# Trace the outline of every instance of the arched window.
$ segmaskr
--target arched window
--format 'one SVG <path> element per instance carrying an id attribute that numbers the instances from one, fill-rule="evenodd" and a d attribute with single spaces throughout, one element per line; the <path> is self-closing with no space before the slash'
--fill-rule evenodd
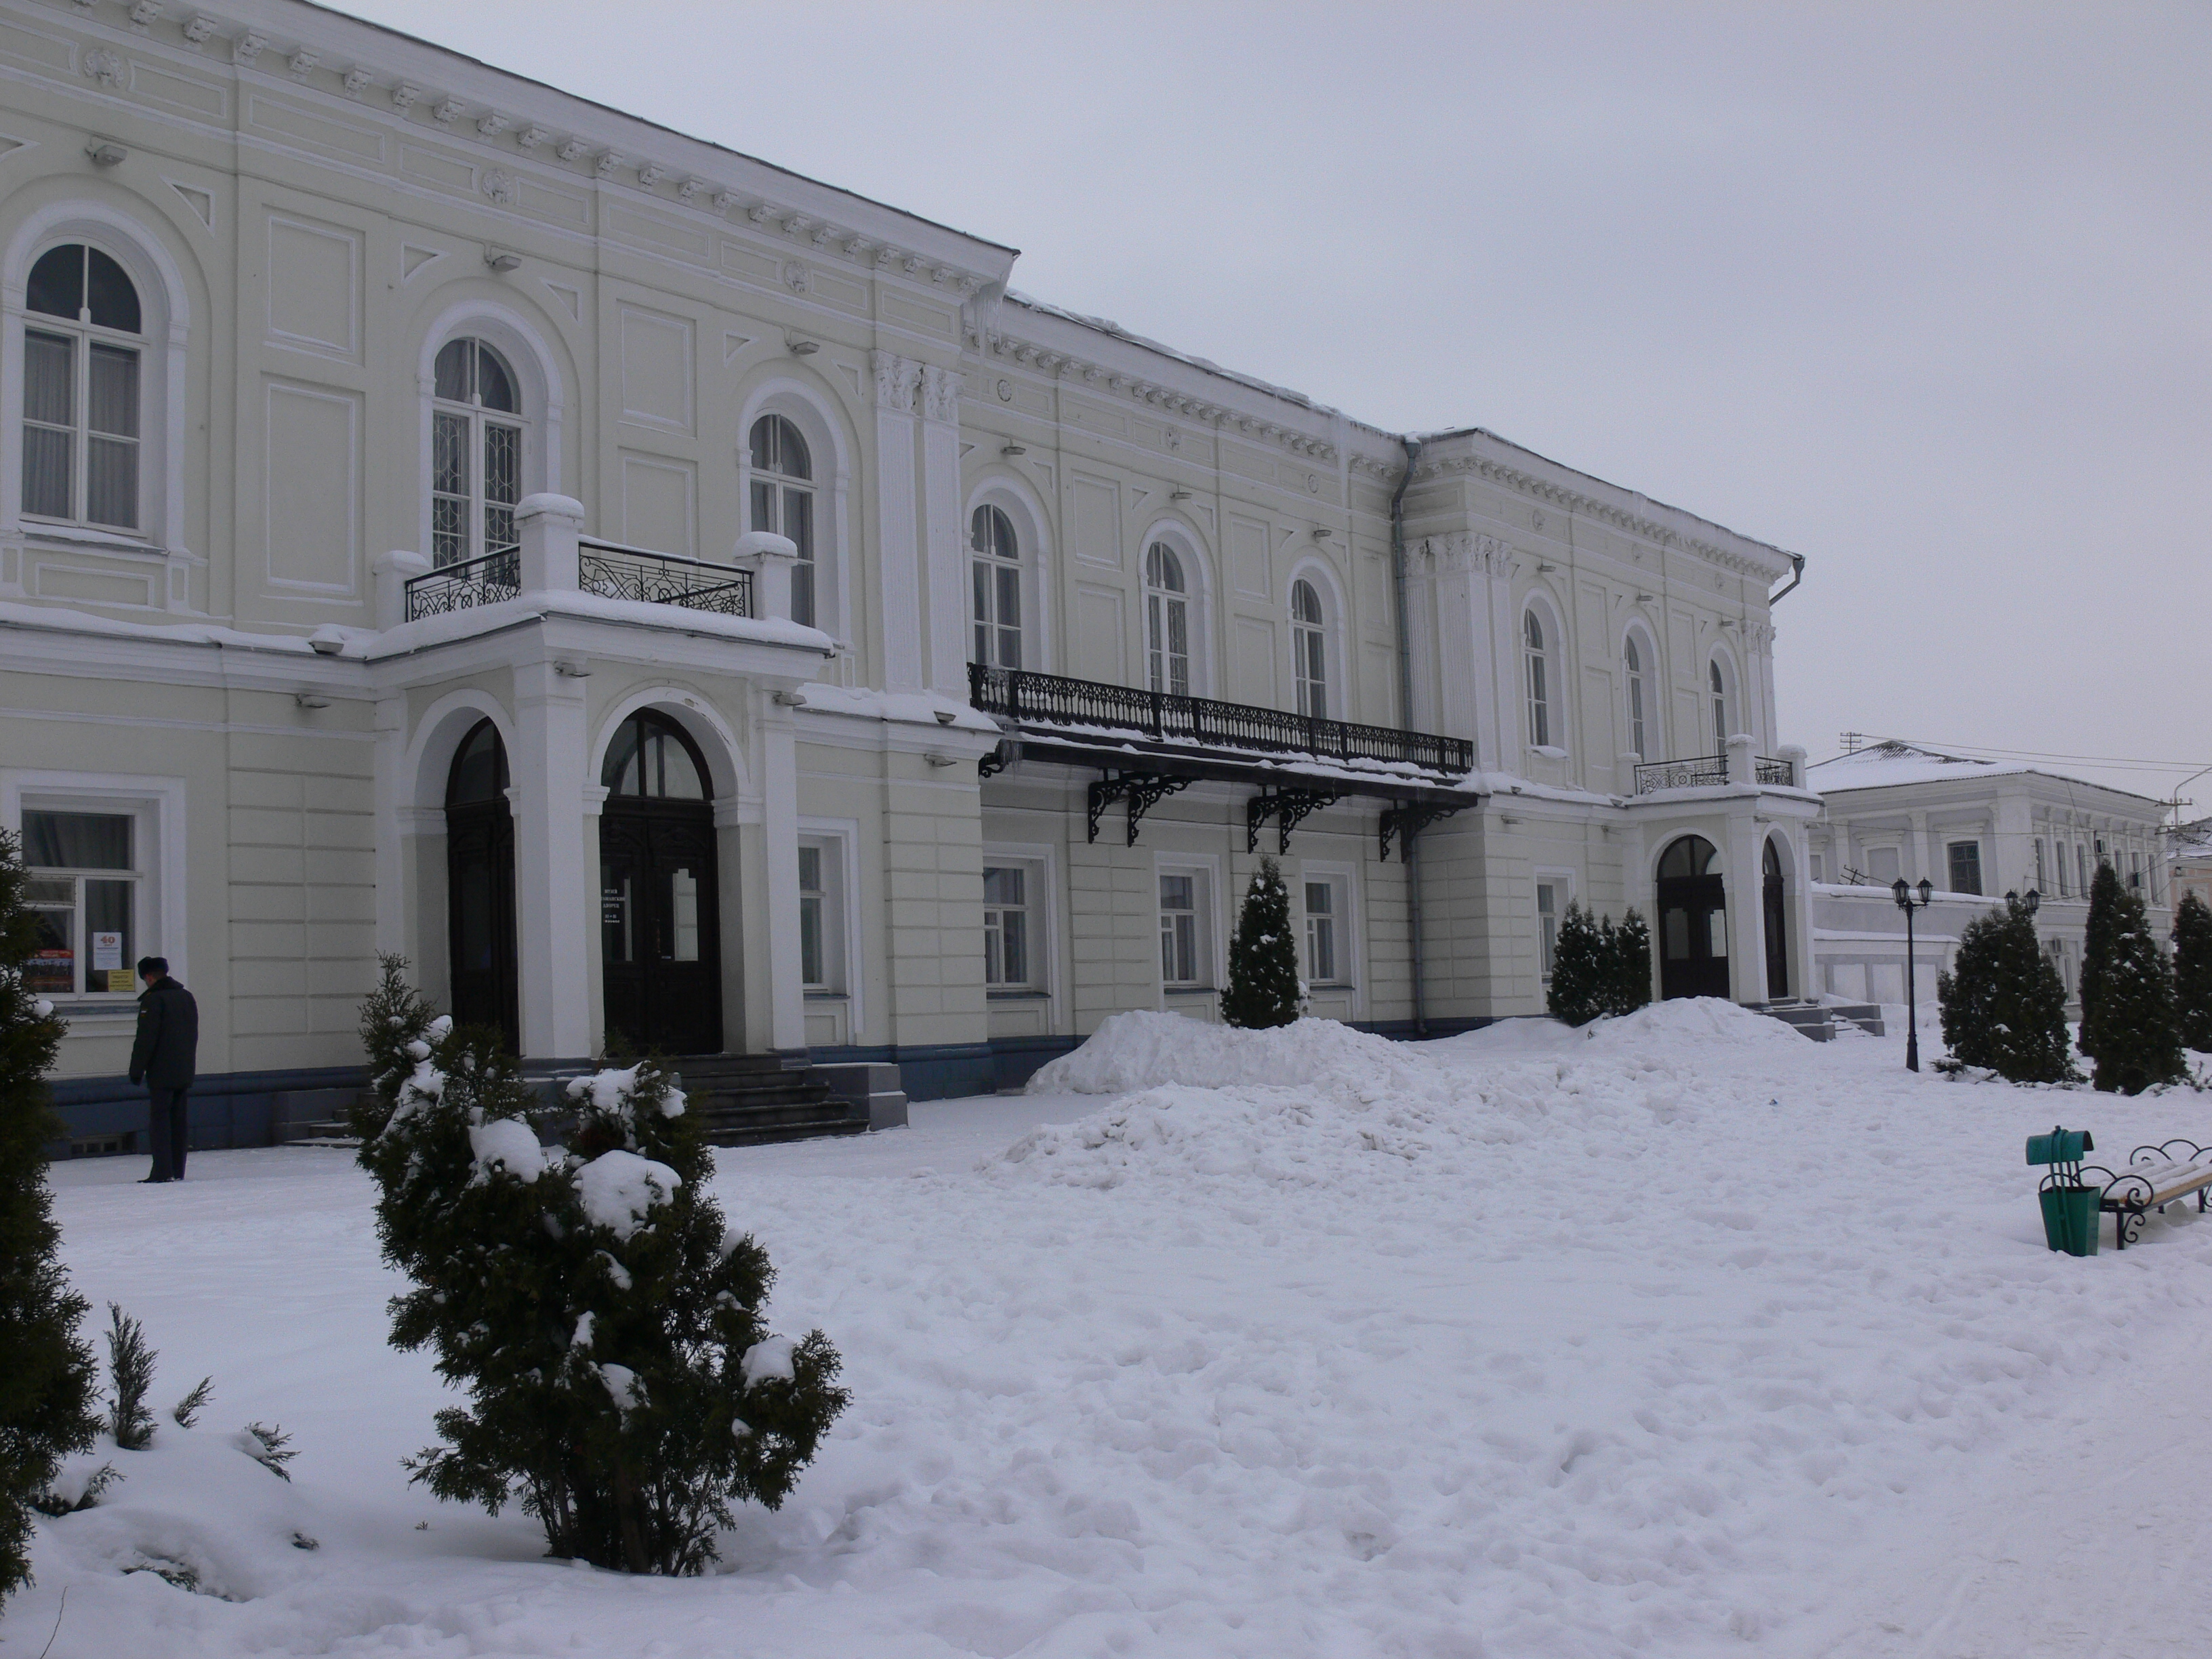
<path id="1" fill-rule="evenodd" d="M 1627 712 L 1630 747 L 1640 762 L 1650 759 L 1647 744 L 1645 667 L 1636 636 L 1630 635 L 1626 641 L 1624 653 L 1627 699 Z"/>
<path id="2" fill-rule="evenodd" d="M 1328 717 L 1326 652 L 1326 640 L 1322 605 L 1317 591 L 1311 582 L 1303 579 L 1294 582 L 1291 591 L 1291 635 L 1299 714 L 1317 719 Z"/>
<path id="3" fill-rule="evenodd" d="M 1021 579 L 1018 544 L 1010 515 L 995 505 L 985 504 L 975 508 L 971 526 L 973 611 L 973 660 L 982 665 L 1016 669 L 1021 667 Z"/>
<path id="4" fill-rule="evenodd" d="M 690 738 L 668 717 L 651 710 L 640 710 L 623 721 L 610 744 L 602 769 L 602 784 L 616 797 L 697 801 L 708 799 L 703 761 Z"/>
<path id="5" fill-rule="evenodd" d="M 1165 543 L 1154 542 L 1148 550 L 1146 564 L 1147 656 L 1150 690 L 1181 696 L 1190 692 L 1190 668 L 1188 589 L 1180 557 Z"/>
<path id="6" fill-rule="evenodd" d="M 1550 703 L 1550 681 L 1547 641 L 1542 620 L 1534 608 L 1524 613 L 1524 627 L 1529 740 L 1534 746 L 1543 747 L 1553 743 Z"/>
<path id="7" fill-rule="evenodd" d="M 501 354 L 479 339 L 462 337 L 441 346 L 434 362 L 432 471 L 432 549 L 434 565 L 446 567 L 515 546 L 514 512 L 521 495 L 523 427 L 518 380 Z"/>
<path id="8" fill-rule="evenodd" d="M 749 441 L 753 471 L 750 489 L 750 528 L 787 537 L 799 550 L 792 572 L 792 620 L 811 627 L 817 622 L 815 498 L 811 456 L 799 428 L 785 416 L 772 413 L 761 416 L 753 424 Z"/>
<path id="9" fill-rule="evenodd" d="M 503 799 L 509 783 L 507 763 L 503 744 L 494 723 L 489 718 L 480 720 L 467 735 L 457 750 L 449 772 L 446 804 L 449 806 L 473 805 Z"/>
<path id="10" fill-rule="evenodd" d="M 1717 657 L 1709 661 L 1709 685 L 1717 753 L 1725 753 L 1729 737 L 1731 733 L 1726 678 L 1720 659 Z"/>
<path id="11" fill-rule="evenodd" d="M 33 264 L 25 292 L 22 513 L 30 515 L 135 531 L 141 520 L 140 461 L 143 321 L 139 294 L 121 265 L 110 255 L 85 243 L 70 243 L 50 249 Z"/>

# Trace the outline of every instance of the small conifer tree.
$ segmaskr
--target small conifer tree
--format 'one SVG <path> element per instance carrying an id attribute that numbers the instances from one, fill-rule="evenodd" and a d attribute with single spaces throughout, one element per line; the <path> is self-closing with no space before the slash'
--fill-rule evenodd
<path id="1" fill-rule="evenodd" d="M 1613 1011 L 1619 988 L 1618 945 L 1609 918 L 1602 925 L 1578 902 L 1571 902 L 1561 920 L 1553 951 L 1552 973 L 1547 991 L 1547 1008 L 1552 1016 L 1571 1026 L 1582 1026 Z"/>
<path id="2" fill-rule="evenodd" d="M 28 1581 L 31 1510 L 42 1501 L 65 1455 L 90 1447 L 98 1431 L 93 1353 L 76 1334 L 87 1306 L 70 1289 L 56 1254 L 60 1234 L 52 1218 L 46 1146 L 64 1132 L 51 1112 L 44 1079 L 54 1063 L 64 1025 L 24 982 L 23 971 L 39 943 L 37 923 L 23 902 L 26 875 L 13 835 L 0 830 L 0 1600 Z"/>
<path id="3" fill-rule="evenodd" d="M 2187 1069 L 2179 1038 L 2172 971 L 2151 933 L 2142 898 L 2121 887 L 2108 866 L 2101 869 L 2093 890 L 2092 926 L 2095 926 L 2097 897 L 2109 886 L 2108 919 L 2093 1013 L 2086 998 L 2081 1047 L 2094 1061 L 2093 1081 L 2097 1090 L 2135 1095 L 2153 1085 L 2185 1079 Z M 2088 972 L 2085 951 L 2085 989 Z"/>
<path id="4" fill-rule="evenodd" d="M 1651 1000 L 1650 936 L 1648 927 L 1638 910 L 1631 907 L 1613 937 L 1614 971 L 1612 1002 L 1608 1012 L 1624 1016 L 1648 1005 Z"/>
<path id="5" fill-rule="evenodd" d="M 2019 899 L 2008 899 L 2005 908 L 1970 921 L 1961 932 L 1954 969 L 1939 974 L 1937 989 L 1943 1036 L 1954 1058 L 1971 1065 L 1986 1067 L 2014 1082 L 2057 1083 L 2075 1078 L 2066 1022 L 2064 988 L 2055 965 L 2041 948 L 2030 911 Z"/>
<path id="6" fill-rule="evenodd" d="M 1230 952 L 1227 984 L 1219 1001 L 1221 1018 L 1229 1026 L 1263 1029 L 1290 1024 L 1299 1018 L 1303 999 L 1296 942 L 1291 921 L 1287 891 L 1274 859 L 1264 857 L 1247 890 Z"/>
<path id="7" fill-rule="evenodd" d="M 2212 909 L 2193 890 L 2185 894 L 2175 914 L 2172 934 L 2174 985 L 2179 1035 L 2185 1048 L 2199 1051 L 2212 1051 Z"/>
<path id="8" fill-rule="evenodd" d="M 453 1029 L 404 984 L 404 964 L 390 959 L 362 1013 L 375 1086 L 360 1110 L 368 1134 L 359 1156 L 379 1184 L 378 1224 L 386 1258 L 415 1282 L 392 1306 L 393 1345 L 432 1351 L 438 1372 L 469 1401 L 437 1413 L 441 1442 L 409 1462 L 414 1476 L 443 1499 L 479 1503 L 494 1513 L 514 1500 L 544 1525 L 551 1554 L 634 1572 L 698 1573 L 715 1560 L 715 1535 L 739 1499 L 779 1506 L 844 1403 L 836 1352 L 818 1330 L 797 1341 L 769 1334 L 760 1316 L 774 1273 L 753 1239 L 730 1231 L 708 1191 L 711 1158 L 669 1076 L 648 1062 L 572 1082 L 577 1120 L 568 1148 L 542 1149 L 532 1121 L 538 1100 L 492 1031 Z"/>
<path id="9" fill-rule="evenodd" d="M 2100 1039 L 2099 1007 L 2116 946 L 2125 892 L 2111 862 L 2100 860 L 2091 882 L 2081 965 L 2076 986 L 2081 1009 L 2079 1046 L 2083 1054 L 2094 1060 Z"/>

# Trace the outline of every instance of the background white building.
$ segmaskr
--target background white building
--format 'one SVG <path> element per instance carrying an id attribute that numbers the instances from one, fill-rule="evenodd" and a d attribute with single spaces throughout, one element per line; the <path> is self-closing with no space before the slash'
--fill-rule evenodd
<path id="1" fill-rule="evenodd" d="M 1771 605 L 1802 575 L 1802 559 L 1473 429 L 1407 441 L 1273 386 L 1011 292 L 1014 252 L 310 4 L 245 0 L 213 10 L 0 0 L 0 817 L 26 836 L 50 934 L 40 971 L 70 1023 L 59 1097 L 84 1140 L 130 1127 L 131 961 L 164 953 L 204 1010 L 198 1133 L 252 1139 L 353 1079 L 356 1006 L 385 950 L 463 1018 L 499 1026 L 533 1069 L 579 1065 L 613 1037 L 682 1055 L 698 1080 L 823 1063 L 890 1066 L 918 1095 L 1011 1082 L 1121 1008 L 1164 1006 L 1212 1018 L 1235 905 L 1262 853 L 1285 857 L 1316 1010 L 1392 1031 L 1448 1030 L 1541 1008 L 1551 939 L 1570 902 L 1654 915 L 1660 990 L 1766 1001 L 1813 988 L 1807 830 L 1820 808 L 1774 720 Z"/>

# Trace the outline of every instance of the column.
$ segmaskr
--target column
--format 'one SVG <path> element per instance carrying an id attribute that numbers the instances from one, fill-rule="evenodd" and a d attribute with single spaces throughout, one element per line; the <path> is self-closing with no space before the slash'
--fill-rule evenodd
<path id="1" fill-rule="evenodd" d="M 763 694 L 757 698 L 762 738 L 763 854 L 766 868 L 765 896 L 769 1046 L 790 1054 L 805 1049 L 799 898 L 796 762 L 794 733 L 789 713 Z M 855 979 L 865 971 L 865 963 L 853 963 L 847 970 Z"/>
<path id="2" fill-rule="evenodd" d="M 957 418 L 961 378 L 957 370 L 931 365 L 921 368 L 922 513 L 927 590 L 929 687 L 942 694 L 961 699 L 966 696 L 968 630 L 971 602 L 968 590 L 968 538 L 963 520 Z"/>
<path id="3" fill-rule="evenodd" d="M 414 803 L 404 774 L 407 741 L 407 701 L 403 694 L 379 697 L 373 710 L 375 740 L 374 764 L 375 936 L 377 951 L 420 957 L 421 952 L 411 950 L 408 927 L 409 857 L 414 848 L 404 822 Z"/>
<path id="4" fill-rule="evenodd" d="M 1725 894 L 1728 915 L 1731 997 L 1740 1003 L 1765 1002 L 1768 999 L 1764 927 L 1762 835 L 1748 799 L 1730 811 L 1724 827 Z"/>
<path id="5" fill-rule="evenodd" d="M 877 496 L 879 611 L 884 641 L 883 684 L 888 690 L 918 691 L 925 684 L 921 555 L 917 542 L 917 495 L 915 472 L 915 411 L 921 365 L 880 349 L 872 353 L 876 408 Z"/>
<path id="6" fill-rule="evenodd" d="M 515 831 L 517 936 L 521 1050 L 527 1058 L 587 1059 L 595 1052 L 593 1010 L 590 993 L 598 888 L 596 847 L 586 847 L 585 806 L 586 733 L 584 680 L 562 675 L 550 661 L 521 665 L 515 669 L 516 741 L 509 758 Z"/>

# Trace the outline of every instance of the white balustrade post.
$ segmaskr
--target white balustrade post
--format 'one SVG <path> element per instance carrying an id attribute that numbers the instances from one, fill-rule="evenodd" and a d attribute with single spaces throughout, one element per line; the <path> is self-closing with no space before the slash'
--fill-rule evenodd
<path id="1" fill-rule="evenodd" d="M 520 583 L 522 592 L 575 591 L 580 587 L 579 541 L 586 514 L 582 504 L 573 498 L 552 493 L 538 493 L 525 497 L 516 507 L 515 520 L 520 554 Z"/>
<path id="2" fill-rule="evenodd" d="M 1750 734 L 1738 733 L 1728 738 L 1726 747 L 1727 775 L 1729 783 L 1745 785 L 1756 783 L 1755 740 Z"/>
<path id="3" fill-rule="evenodd" d="M 1778 757 L 1788 764 L 1790 787 L 1800 789 L 1807 788 L 1807 763 L 1808 757 L 1808 750 L 1802 745 L 1790 744 L 1780 747 Z"/>
<path id="4" fill-rule="evenodd" d="M 774 532 L 754 531 L 739 537 L 732 554 L 732 563 L 752 573 L 753 584 L 751 615 L 758 618 L 792 619 L 792 572 L 799 556 L 794 541 Z"/>
<path id="5" fill-rule="evenodd" d="M 406 621 L 406 584 L 410 580 L 429 572 L 432 562 L 422 555 L 410 550 L 395 550 L 377 556 L 372 562 L 375 580 L 377 623 L 380 629 L 392 629 Z"/>

